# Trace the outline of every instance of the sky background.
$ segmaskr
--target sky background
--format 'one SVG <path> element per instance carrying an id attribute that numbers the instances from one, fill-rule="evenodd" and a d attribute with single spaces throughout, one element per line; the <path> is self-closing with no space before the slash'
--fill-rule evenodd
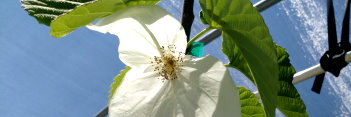
<path id="1" fill-rule="evenodd" d="M 49 27 L 37 23 L 35 19 L 27 14 L 21 7 L 19 0 L 2 0 L 2 4 L 0 4 L 0 21 L 2 25 L 0 28 L 0 117 L 19 117 L 23 116 L 36 117 L 85 117 L 93 116 L 107 105 L 109 86 L 111 84 L 115 75 L 119 74 L 120 70 L 124 69 L 124 64 L 119 61 L 117 51 L 118 43 L 118 39 L 114 36 L 91 31 L 86 28 L 80 28 L 67 36 L 59 39 L 49 36 Z M 300 71 L 318 63 L 320 56 L 326 51 L 327 47 L 326 6 L 326 0 L 285 0 L 261 13 L 275 42 L 285 48 L 289 52 L 291 62 L 297 71 Z M 314 79 L 310 79 L 295 85 L 306 105 L 309 115 L 313 117 L 329 117 L 333 116 L 344 117 L 351 116 L 351 69 L 348 65 L 337 79 L 328 74 L 323 86 L 320 96 L 310 91 Z M 221 39 L 217 39 L 205 47 L 205 54 L 209 54 L 227 63 L 227 58 L 221 52 Z M 176 18 L 180 19 L 182 5 L 181 4 L 182 0 L 166 0 L 158 4 L 173 14 Z M 253 91 L 257 90 L 241 73 L 230 68 L 232 77 L 238 86 L 244 86 Z M 340 34 L 341 24 L 344 12 L 344 0 L 336 0 L 334 4 L 335 8 L 338 33 Z M 193 27 L 191 37 L 206 27 L 196 18 Z M 199 5 L 195 4 L 194 14 L 198 17 Z M 278 111 L 276 116 L 282 116 Z M 251 0 L 255 3 L 259 0 Z"/>

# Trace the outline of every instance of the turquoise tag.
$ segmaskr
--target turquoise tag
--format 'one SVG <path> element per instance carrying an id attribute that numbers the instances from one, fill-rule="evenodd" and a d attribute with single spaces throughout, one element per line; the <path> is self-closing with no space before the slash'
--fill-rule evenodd
<path id="1" fill-rule="evenodd" d="M 193 42 L 191 46 L 189 47 L 190 53 L 189 54 L 196 57 L 203 57 L 204 45 L 204 43 L 198 42 Z"/>

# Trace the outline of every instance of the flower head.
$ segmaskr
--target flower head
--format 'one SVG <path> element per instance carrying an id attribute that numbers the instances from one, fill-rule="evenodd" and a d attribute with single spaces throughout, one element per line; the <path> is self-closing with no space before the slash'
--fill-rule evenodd
<path id="1" fill-rule="evenodd" d="M 132 68 L 125 76 L 119 87 L 112 98 L 109 107 L 109 112 L 110 116 L 127 117 L 142 117 L 146 116 L 169 117 L 181 116 L 194 117 L 208 117 L 212 116 L 223 117 L 234 117 L 241 116 L 239 98 L 235 85 L 223 63 L 210 56 L 195 59 L 188 55 L 185 55 L 186 43 L 186 36 L 184 30 L 178 21 L 174 18 L 165 10 L 157 6 L 136 6 L 126 8 L 103 19 L 96 24 L 88 26 L 90 29 L 104 33 L 108 32 L 119 36 L 120 44 L 118 50 L 121 61 Z"/>

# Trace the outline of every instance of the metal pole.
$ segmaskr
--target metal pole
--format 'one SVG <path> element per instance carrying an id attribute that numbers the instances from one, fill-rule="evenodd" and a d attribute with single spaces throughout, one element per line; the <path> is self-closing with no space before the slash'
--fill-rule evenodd
<path id="1" fill-rule="evenodd" d="M 261 12 L 265 10 L 275 4 L 281 1 L 282 0 L 262 0 L 253 5 L 255 7 L 256 7 L 257 10 Z"/>
<path id="2" fill-rule="evenodd" d="M 200 37 L 197 41 L 198 42 L 204 43 L 206 45 L 221 35 L 221 31 L 217 29 L 215 29 L 211 31 Z M 262 0 L 253 5 L 257 10 L 261 12 L 272 6 L 277 3 L 281 1 L 282 0 Z"/>
<path id="3" fill-rule="evenodd" d="M 321 74 L 327 72 L 321 68 L 320 64 L 318 64 L 314 66 L 306 69 L 304 70 L 294 74 L 293 84 L 296 84 L 300 82 L 308 79 Z M 349 63 L 351 60 L 351 51 L 349 51 L 345 56 L 345 61 Z"/>
<path id="4" fill-rule="evenodd" d="M 108 106 L 107 106 L 103 108 L 95 117 L 104 117 L 108 115 Z"/>
<path id="5" fill-rule="evenodd" d="M 299 83 L 306 80 L 318 75 L 319 75 L 326 72 L 324 69 L 323 70 L 320 64 L 318 64 L 316 65 L 311 67 L 296 73 L 294 75 L 292 83 L 295 84 Z M 349 51 L 345 56 L 345 61 L 349 63 L 350 61 L 351 63 L 351 51 Z M 258 95 L 258 91 L 257 91 L 253 93 L 257 96 L 256 97 L 260 98 L 259 93 Z"/>

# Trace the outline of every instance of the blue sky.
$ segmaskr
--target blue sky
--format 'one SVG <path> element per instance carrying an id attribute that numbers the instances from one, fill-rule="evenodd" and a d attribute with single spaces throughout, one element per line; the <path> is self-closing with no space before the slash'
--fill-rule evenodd
<path id="1" fill-rule="evenodd" d="M 119 61 L 117 52 L 118 42 L 116 36 L 103 34 L 89 30 L 85 28 L 80 28 L 64 38 L 57 39 L 50 36 L 48 27 L 37 23 L 37 21 L 21 8 L 19 0 L 4 0 L 0 7 L 0 21 L 2 24 L 0 31 L 0 115 L 7 117 L 30 116 L 41 117 L 46 116 L 63 117 L 61 116 L 82 117 L 94 115 L 107 104 L 108 90 L 114 76 L 118 74 L 125 66 Z M 320 1 L 306 0 L 286 0 L 261 13 L 262 14 L 269 28 L 274 41 L 287 49 L 291 56 L 291 62 L 298 71 L 302 70 L 318 63 L 319 57 L 326 49 L 326 24 L 325 20 L 326 16 L 325 3 Z M 308 80 L 302 83 L 295 85 L 300 93 L 307 106 L 308 113 L 312 116 L 351 116 L 350 111 L 351 105 L 350 82 L 350 67 L 347 67 L 338 79 L 328 76 L 324 84 L 321 96 L 310 91 L 314 79 Z M 205 47 L 205 53 L 216 57 L 225 62 L 227 61 L 226 57 L 221 53 L 221 41 L 219 38 Z M 164 7 L 179 19 L 180 11 L 181 6 L 179 0 L 163 2 L 159 4 Z M 254 91 L 255 89 L 249 81 L 245 80 L 244 76 L 237 71 L 231 69 L 231 73 L 237 85 L 245 86 Z M 337 21 L 338 28 L 343 17 L 344 1 L 335 1 Z M 196 18 L 192 32 L 192 36 L 206 27 Z M 198 13 L 198 4 L 194 13 Z M 254 3 L 259 0 L 253 0 Z M 176 4 L 171 6 L 168 4 Z"/>
<path id="2" fill-rule="evenodd" d="M 124 66 L 119 60 L 117 54 L 117 39 L 111 35 L 105 35 L 82 28 L 78 30 L 66 37 L 58 39 L 54 38 L 49 35 L 49 28 L 43 25 L 39 25 L 35 19 L 30 16 L 21 8 L 19 0 L 6 0 L 0 6 L 0 12 L 1 16 L 0 21 L 4 24 L 0 29 L 0 98 L 0 111 L 1 115 L 10 116 L 21 116 L 25 115 L 34 116 L 92 116 L 98 111 L 106 105 L 107 101 L 109 86 L 113 78 Z"/>

